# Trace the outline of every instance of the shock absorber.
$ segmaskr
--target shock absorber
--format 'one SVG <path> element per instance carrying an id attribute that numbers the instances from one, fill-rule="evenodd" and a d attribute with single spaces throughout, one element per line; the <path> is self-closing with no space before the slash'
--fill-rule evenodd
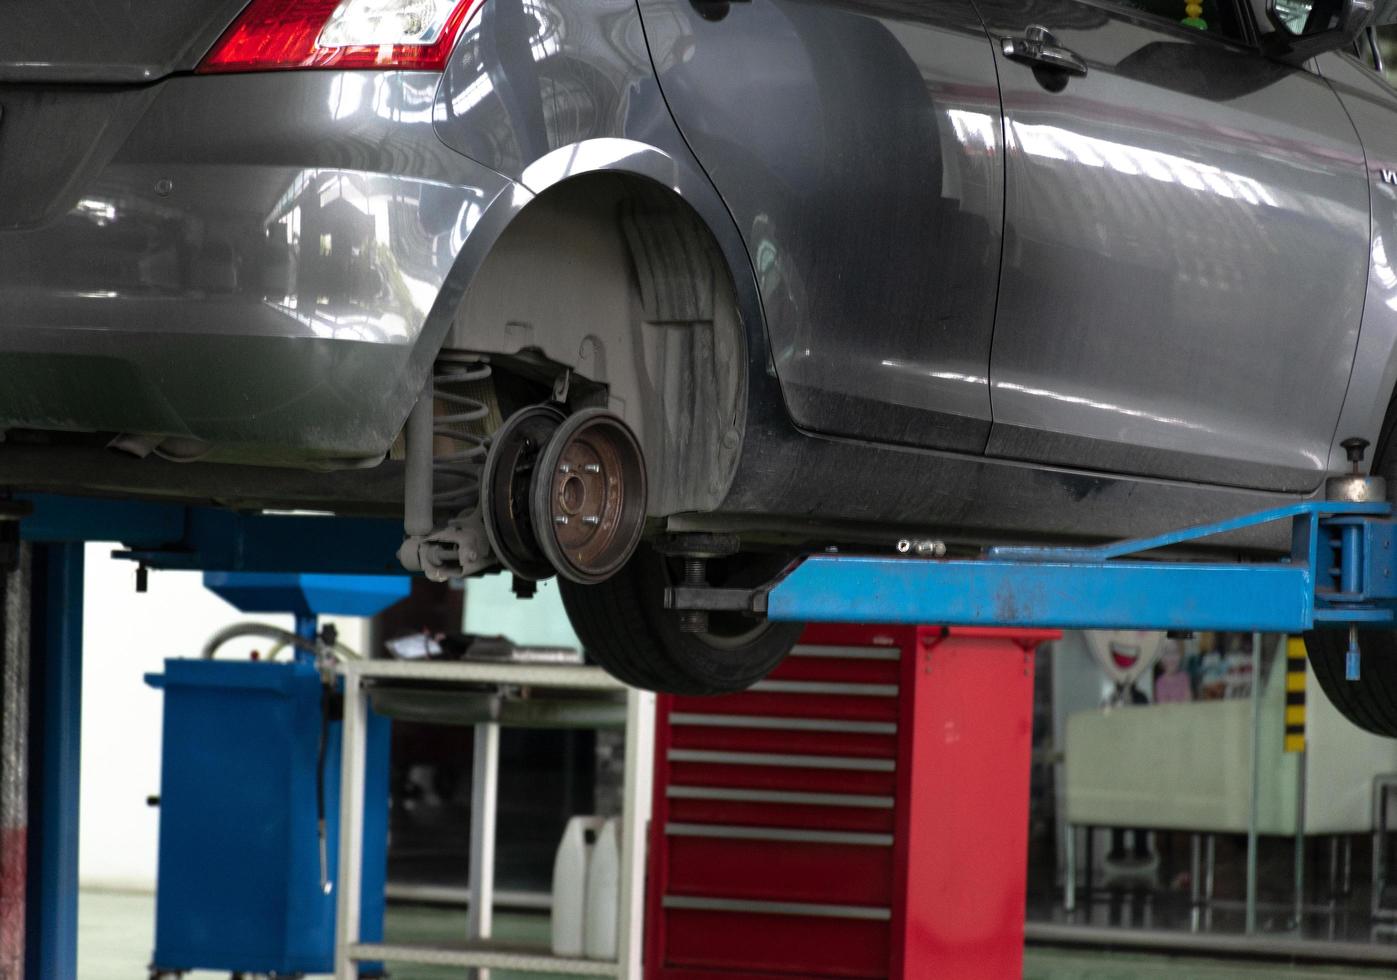
<path id="1" fill-rule="evenodd" d="M 489 548 L 478 518 L 480 475 L 488 453 L 489 433 L 498 426 L 498 409 L 490 389 L 491 367 L 475 358 L 445 355 L 435 366 L 433 376 L 410 415 L 407 427 L 404 516 L 406 539 L 399 553 L 406 567 L 423 571 L 436 580 L 467 573 L 467 566 L 478 567 L 488 562 Z"/>
<path id="2" fill-rule="evenodd" d="M 490 418 L 493 410 L 482 387 L 491 377 L 491 365 L 475 361 L 443 358 L 437 362 L 433 379 L 434 413 L 432 421 L 432 450 L 433 510 L 447 520 L 464 511 L 473 511 L 479 502 L 480 474 L 488 449 L 488 434 L 479 423 Z"/>

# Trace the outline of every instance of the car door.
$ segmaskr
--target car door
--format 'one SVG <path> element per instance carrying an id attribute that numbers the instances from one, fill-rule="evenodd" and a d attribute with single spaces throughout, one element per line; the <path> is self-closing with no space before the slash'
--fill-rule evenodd
<path id="1" fill-rule="evenodd" d="M 1362 149 L 1337 96 L 1317 74 L 1263 58 L 1247 41 L 1252 26 L 1230 0 L 1207 0 L 1204 30 L 1184 25 L 1185 0 L 976 0 L 996 45 L 1006 131 L 1006 240 L 991 371 L 994 429 L 987 450 L 991 455 L 1125 473 L 1289 491 L 1312 489 L 1324 471 L 1353 361 L 1364 295 L 1369 239 L 1369 195 Z"/>
<path id="2" fill-rule="evenodd" d="M 646 34 L 661 85 L 678 125 L 733 214 L 748 247 L 761 290 L 775 371 L 795 423 L 818 432 L 980 453 L 990 430 L 988 367 L 1002 229 L 1003 164 L 998 92 L 992 48 L 970 0 L 747 0 L 639 0 Z"/>

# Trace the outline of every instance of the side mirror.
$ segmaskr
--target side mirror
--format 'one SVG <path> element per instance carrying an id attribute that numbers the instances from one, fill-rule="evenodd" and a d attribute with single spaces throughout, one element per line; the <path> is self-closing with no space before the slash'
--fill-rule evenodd
<path id="1" fill-rule="evenodd" d="M 1265 12 L 1274 31 L 1265 38 L 1270 54 L 1288 63 L 1297 64 L 1324 52 L 1351 46 L 1375 19 L 1377 0 L 1266 0 Z"/>

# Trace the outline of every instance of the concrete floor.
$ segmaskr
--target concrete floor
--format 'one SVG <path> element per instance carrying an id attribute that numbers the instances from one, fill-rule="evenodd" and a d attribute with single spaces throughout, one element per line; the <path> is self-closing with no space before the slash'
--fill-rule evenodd
<path id="1" fill-rule="evenodd" d="M 1128 953 L 1031 948 L 1025 954 L 1024 980 L 1174 980 L 1180 976 L 1196 980 L 1223 980 L 1284 977 L 1288 980 L 1323 980 L 1390 977 L 1389 971 L 1336 967 L 1289 966 L 1275 963 L 1248 963 Z M 153 927 L 154 897 L 147 894 L 83 891 L 79 901 L 79 980 L 144 980 L 150 953 Z M 431 943 L 445 941 L 464 932 L 464 912 L 420 907 L 391 908 L 386 928 L 390 941 Z M 496 916 L 497 926 L 503 938 L 546 943 L 547 925 L 539 916 Z M 468 972 L 460 969 L 396 966 L 391 969 L 392 980 L 462 980 Z M 491 980 L 533 980 L 533 975 L 493 971 Z M 189 975 L 188 980 L 226 980 L 225 974 L 199 972 Z"/>

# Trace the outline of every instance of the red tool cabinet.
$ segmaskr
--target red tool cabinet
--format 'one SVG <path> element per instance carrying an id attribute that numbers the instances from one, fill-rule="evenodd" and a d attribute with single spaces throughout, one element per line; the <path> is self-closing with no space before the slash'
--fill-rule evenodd
<path id="1" fill-rule="evenodd" d="M 663 696 L 659 702 L 647 917 L 648 980 L 778 980 L 782 978 L 991 978 L 1020 976 L 1022 964 L 1034 649 L 1056 632 L 918 627 L 821 626 L 808 628 L 799 647 L 767 681 L 742 694 L 713 698 Z"/>

